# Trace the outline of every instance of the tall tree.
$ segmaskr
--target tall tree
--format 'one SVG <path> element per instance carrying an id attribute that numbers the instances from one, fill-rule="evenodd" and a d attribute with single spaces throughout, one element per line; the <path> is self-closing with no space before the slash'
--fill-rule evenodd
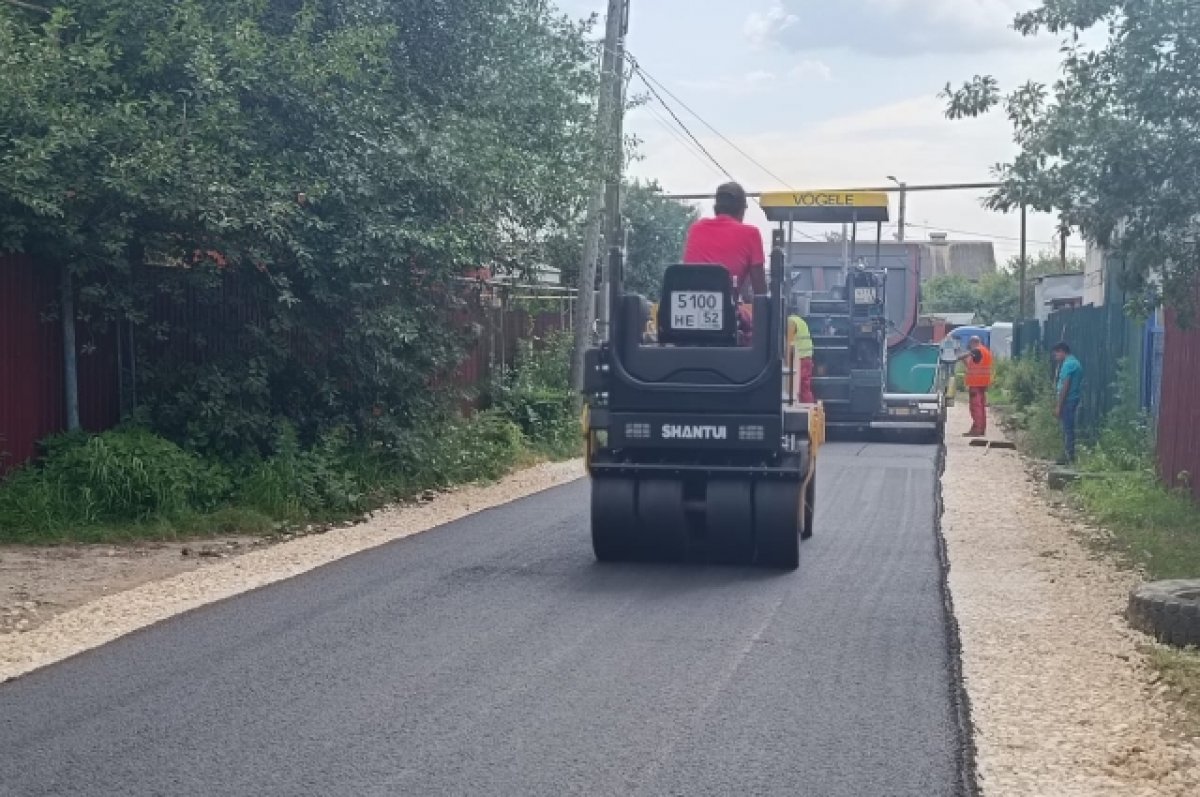
<path id="1" fill-rule="evenodd" d="M 588 134 L 596 78 L 590 28 L 554 14 L 542 0 L 250 0 L 60 0 L 49 14 L 0 2 L 0 247 L 28 252 L 42 264 L 65 264 L 75 273 L 82 311 L 136 324 L 144 408 L 158 430 L 200 448 L 234 452 L 267 445 L 277 420 L 290 420 L 308 435 L 344 423 L 375 436 L 408 426 L 427 401 L 431 379 L 455 359 L 461 336 L 446 319 L 456 300 L 455 278 L 469 267 L 532 260 L 580 203 L 594 158 Z M 175 306 L 150 325 L 149 306 Z"/>
<path id="2" fill-rule="evenodd" d="M 951 312 L 974 312 L 980 324 L 990 324 L 1001 321 L 1014 321 L 1019 311 L 1019 285 L 1017 275 L 1020 258 L 1012 257 L 1005 267 L 974 282 L 958 275 L 947 275 L 931 279 L 922 286 L 922 311 L 928 313 Z M 1062 272 L 1062 264 L 1058 253 L 1042 252 L 1029 260 L 1027 266 L 1026 306 L 1032 306 L 1033 282 L 1037 277 Z M 1068 260 L 1068 271 L 1082 271 L 1084 263 L 1081 258 L 1075 257 Z"/>
<path id="3" fill-rule="evenodd" d="M 688 228 L 700 217 L 694 207 L 663 196 L 662 188 L 654 181 L 643 183 L 635 181 L 628 184 L 624 195 L 623 210 L 628 222 L 629 238 L 626 272 L 626 289 L 656 300 L 660 291 L 666 266 L 680 262 Z"/>
<path id="4" fill-rule="evenodd" d="M 643 182 L 635 180 L 626 182 L 622 197 L 622 210 L 628 235 L 628 248 L 625 269 L 625 285 L 627 290 L 655 299 L 660 291 L 663 273 L 667 265 L 680 261 L 688 228 L 699 216 L 696 210 L 690 205 L 666 198 L 660 185 L 654 181 Z M 550 263 L 560 269 L 565 284 L 574 284 L 582 237 L 579 232 L 582 220 L 581 213 L 575 227 L 559 236 L 551 245 Z"/>
<path id="5" fill-rule="evenodd" d="M 1200 111 L 1200 5 L 1191 0 L 1042 0 L 1038 7 L 1015 18 L 1015 28 L 1028 37 L 1044 32 L 1061 38 L 1064 56 L 1060 78 L 1051 87 L 1032 81 L 1005 94 L 992 76 L 977 76 L 956 89 L 946 85 L 947 113 L 952 118 L 975 116 L 1001 106 L 1011 122 L 1020 152 L 1012 162 L 995 167 L 1003 186 L 990 198 L 991 207 L 1007 210 L 1025 203 L 1037 211 L 1060 212 L 1090 239 L 1117 252 L 1126 265 L 1121 279 L 1137 310 L 1166 298 L 1189 320 L 1195 314 L 1195 286 L 1200 273 L 1197 210 L 1200 205 Z M 1080 33 L 1101 26 L 1108 28 L 1107 42 L 1094 52 L 1085 46 Z"/>

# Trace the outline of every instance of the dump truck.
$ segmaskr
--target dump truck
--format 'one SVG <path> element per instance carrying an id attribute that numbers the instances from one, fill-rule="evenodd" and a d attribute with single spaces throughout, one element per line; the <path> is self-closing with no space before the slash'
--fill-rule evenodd
<path id="1" fill-rule="evenodd" d="M 946 415 L 946 390 L 953 367 L 937 346 L 913 340 L 920 299 L 921 248 L 913 245 L 882 243 L 882 226 L 890 217 L 887 193 L 852 191 L 767 192 L 759 200 L 765 214 L 785 240 L 788 301 L 793 311 L 806 319 L 814 341 L 813 392 L 824 408 L 829 429 L 862 434 L 892 432 L 933 442 L 943 439 Z M 797 241 L 797 225 L 840 225 L 851 233 L 839 242 Z M 856 233 L 863 222 L 876 225 L 874 245 L 861 246 Z"/>
<path id="2" fill-rule="evenodd" d="M 718 265 L 684 264 L 667 267 L 658 303 L 656 335 L 648 342 L 642 298 L 624 293 L 622 252 L 610 252 L 610 339 L 586 352 L 584 377 L 586 460 L 591 486 L 591 530 L 593 552 L 599 561 L 666 561 L 687 560 L 757 565 L 788 570 L 798 568 L 801 540 L 812 536 L 815 513 L 817 455 L 824 438 L 824 415 L 820 404 L 799 404 L 786 374 L 785 260 L 782 235 L 775 234 L 770 259 L 769 294 L 753 299 L 754 332 L 750 345 L 738 345 L 737 304 L 727 270 Z"/>

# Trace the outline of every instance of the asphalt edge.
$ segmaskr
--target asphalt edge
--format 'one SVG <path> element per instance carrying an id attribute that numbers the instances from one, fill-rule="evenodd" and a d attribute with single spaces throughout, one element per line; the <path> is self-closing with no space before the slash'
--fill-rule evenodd
<path id="1" fill-rule="evenodd" d="M 934 485 L 934 528 L 941 574 L 939 586 L 941 591 L 946 628 L 948 665 L 951 677 L 950 696 L 961 744 L 957 752 L 958 792 L 963 797 L 980 797 L 981 791 L 978 780 L 977 755 L 969 694 L 966 686 L 962 655 L 962 643 L 959 623 L 955 613 L 952 593 L 949 582 L 950 562 L 947 543 L 943 528 L 944 502 L 942 479 L 946 469 L 947 449 L 944 440 L 938 446 Z"/>

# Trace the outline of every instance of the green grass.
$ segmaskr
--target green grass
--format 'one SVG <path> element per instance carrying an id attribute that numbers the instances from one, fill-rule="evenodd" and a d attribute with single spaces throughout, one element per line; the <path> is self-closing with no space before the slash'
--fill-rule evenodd
<path id="1" fill-rule="evenodd" d="M 252 461 L 220 462 L 186 450 L 147 429 L 132 425 L 96 435 L 64 435 L 44 441 L 42 458 L 0 482 L 0 542 L 34 544 L 172 539 L 235 534 L 260 535 L 295 526 L 350 520 L 386 504 L 466 483 L 494 481 L 518 468 L 549 460 L 562 460 L 582 455 L 582 439 L 568 384 L 570 335 L 554 335 L 541 342 L 525 341 L 516 367 L 501 373 L 487 391 L 488 409 L 465 420 L 452 414 L 436 415 L 402 428 L 388 427 L 367 438 L 344 428 L 331 430 L 305 444 L 287 422 L 278 422 L 271 452 Z"/>
<path id="2" fill-rule="evenodd" d="M 1084 512 L 1099 525 L 1113 533 L 1111 545 L 1131 563 L 1144 569 L 1150 580 L 1200 577 L 1200 509 L 1185 495 L 1165 489 L 1151 471 L 1119 471 L 1114 473 L 1085 478 L 1071 490 Z M 1086 470 L 1093 455 L 1085 455 L 1081 464 Z"/>
<path id="3" fill-rule="evenodd" d="M 1156 476 L 1150 425 L 1131 398 L 1135 393 L 1125 374 L 1116 388 L 1121 398 L 1116 409 L 1108 416 L 1095 440 L 1080 446 L 1078 468 L 1083 477 L 1067 492 L 1081 513 L 1112 535 L 1099 545 L 1126 565 L 1143 570 L 1149 580 L 1200 577 L 1200 509 L 1185 492 L 1168 489 Z M 1009 363 L 997 378 L 1008 404 L 1007 412 L 1017 430 L 1019 446 L 1027 453 L 1043 459 L 1053 459 L 1062 453 L 1060 429 L 1052 411 L 1053 396 L 1039 360 Z M 1159 645 L 1146 645 L 1146 650 L 1161 679 L 1191 717 L 1196 731 L 1200 733 L 1200 653 L 1194 649 L 1178 650 Z"/>

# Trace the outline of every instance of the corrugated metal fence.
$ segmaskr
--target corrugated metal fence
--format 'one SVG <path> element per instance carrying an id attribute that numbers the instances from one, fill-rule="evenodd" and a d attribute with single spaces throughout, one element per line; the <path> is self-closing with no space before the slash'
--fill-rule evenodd
<path id="1" fill-rule="evenodd" d="M 63 377 L 63 349 L 58 297 L 59 270 L 35 265 L 26 257 L 0 254 L 0 475 L 35 455 L 38 441 L 66 429 Z M 112 326 L 101 322 L 79 323 L 76 330 L 80 420 L 86 430 L 99 431 L 116 423 L 119 418 L 116 341 Z"/>
<path id="2" fill-rule="evenodd" d="M 61 321 L 59 314 L 59 270 L 36 265 L 24 256 L 0 255 L 0 475 L 36 456 L 38 441 L 66 429 Z M 198 362 L 222 354 L 234 354 L 251 344 L 243 330 L 261 318 L 262 297 L 254 285 L 228 280 L 217 290 L 194 291 L 182 286 L 178 296 L 159 295 L 150 308 L 150 327 L 186 332 L 161 339 L 147 332 L 138 337 L 142 352 L 154 358 L 185 359 Z M 570 327 L 571 301 L 561 300 L 558 310 L 530 311 L 506 302 L 495 308 L 476 305 L 461 322 L 476 325 L 481 333 L 458 370 L 444 381 L 463 390 L 465 411 L 478 406 L 477 388 L 485 386 L 493 373 L 514 363 L 522 339 L 545 337 L 553 331 Z M 101 431 L 120 422 L 122 365 L 132 375 L 130 357 L 120 363 L 115 323 L 77 323 L 78 378 L 81 423 L 88 431 Z M 126 397 L 131 399 L 133 376 L 129 376 Z"/>
<path id="3" fill-rule="evenodd" d="M 1117 406 L 1120 399 L 1122 362 L 1130 371 L 1129 378 L 1141 385 L 1145 358 L 1144 325 L 1126 317 L 1122 305 L 1106 305 L 1101 307 L 1088 306 L 1065 309 L 1052 313 L 1042 326 L 1034 347 L 1022 342 L 1023 351 L 1039 350 L 1044 353 L 1060 342 L 1066 342 L 1084 366 L 1083 396 L 1078 417 L 1079 431 L 1085 436 L 1095 436 L 1105 416 Z"/>
<path id="4" fill-rule="evenodd" d="M 1194 497 L 1200 502 L 1200 402 L 1196 401 L 1200 393 L 1200 329 L 1182 330 L 1169 313 L 1166 326 L 1161 385 L 1161 397 L 1157 441 L 1157 454 L 1160 476 L 1169 485 L 1190 489 Z"/>

